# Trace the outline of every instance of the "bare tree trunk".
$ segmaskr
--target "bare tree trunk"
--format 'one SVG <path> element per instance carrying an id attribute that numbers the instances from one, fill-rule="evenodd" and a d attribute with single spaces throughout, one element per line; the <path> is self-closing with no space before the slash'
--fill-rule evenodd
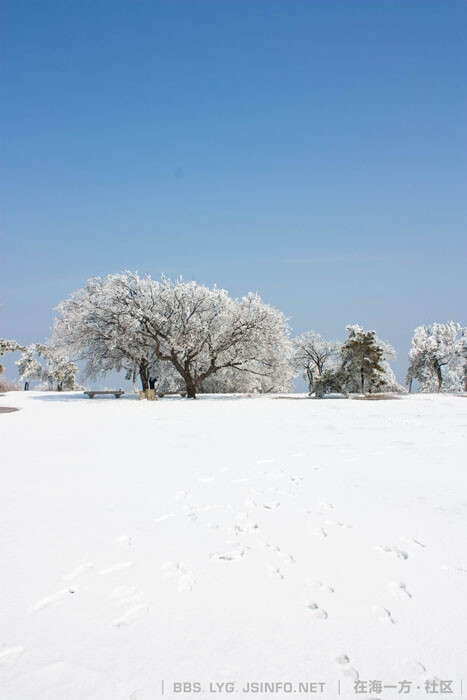
<path id="1" fill-rule="evenodd" d="M 147 361 L 142 361 L 139 367 L 139 373 L 141 381 L 142 386 L 142 390 L 145 391 L 149 388 L 148 374 L 147 367 Z"/>
<path id="2" fill-rule="evenodd" d="M 442 384 L 442 375 L 441 368 L 438 362 L 436 362 L 435 365 L 435 370 L 437 375 L 438 387 L 438 394 L 441 390 Z"/>
<path id="3" fill-rule="evenodd" d="M 185 377 L 185 381 L 187 393 L 187 398 L 191 398 L 196 399 L 196 394 L 197 388 L 195 383 L 192 379 L 191 377 Z"/>

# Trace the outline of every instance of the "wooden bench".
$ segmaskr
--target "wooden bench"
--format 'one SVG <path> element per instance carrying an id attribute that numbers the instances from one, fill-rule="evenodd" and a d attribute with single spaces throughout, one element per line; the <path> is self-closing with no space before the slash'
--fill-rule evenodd
<path id="1" fill-rule="evenodd" d="M 184 398 L 186 397 L 186 391 L 184 390 L 178 390 L 180 391 L 170 392 L 161 392 L 157 391 L 157 395 L 159 398 L 163 398 L 164 396 L 179 395 Z"/>
<path id="2" fill-rule="evenodd" d="M 88 396 L 91 399 L 93 399 L 95 395 L 101 394 L 104 395 L 114 395 L 116 399 L 117 398 L 118 398 L 125 393 L 123 390 L 119 389 L 119 390 L 113 390 L 91 391 L 85 391 L 84 394 Z"/>

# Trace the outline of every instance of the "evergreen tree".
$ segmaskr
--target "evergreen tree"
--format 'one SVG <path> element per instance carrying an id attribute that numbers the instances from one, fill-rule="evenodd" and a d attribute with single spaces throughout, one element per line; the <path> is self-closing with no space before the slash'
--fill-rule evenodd
<path id="1" fill-rule="evenodd" d="M 370 393 L 381 388 L 384 384 L 385 369 L 384 364 L 385 353 L 383 346 L 379 343 L 374 331 L 366 331 L 359 325 L 346 326 L 349 336 L 341 349 L 342 363 L 342 374 L 344 383 L 348 391 L 364 393 Z"/>

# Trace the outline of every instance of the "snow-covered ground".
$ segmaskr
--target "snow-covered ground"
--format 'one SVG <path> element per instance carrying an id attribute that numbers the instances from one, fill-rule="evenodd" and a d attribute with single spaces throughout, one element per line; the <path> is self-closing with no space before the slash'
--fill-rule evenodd
<path id="1" fill-rule="evenodd" d="M 310 400 L 303 398 L 203 398 L 194 402 L 171 397 L 152 403 L 132 398 L 87 400 L 78 395 L 16 392 L 0 397 L 0 406 L 18 406 L 21 411 L 1 415 L 0 526 L 0 698 L 7 700 L 152 700 L 159 697 L 192 697 L 195 693 L 174 692 L 174 683 L 201 683 L 205 694 L 230 681 L 240 697 L 249 682 L 292 683 L 292 691 L 305 689 L 298 683 L 327 683 L 319 697 L 331 700 L 355 697 L 354 680 L 380 680 L 385 686 L 411 680 L 411 698 L 425 698 L 427 679 L 453 680 L 451 697 L 461 698 L 461 679 L 467 687 L 467 459 L 467 400 L 461 397 L 416 395 L 388 401 Z M 387 688 L 363 697 L 400 698 L 399 690 Z M 291 687 L 276 686 L 277 692 L 254 696 L 286 698 Z"/>

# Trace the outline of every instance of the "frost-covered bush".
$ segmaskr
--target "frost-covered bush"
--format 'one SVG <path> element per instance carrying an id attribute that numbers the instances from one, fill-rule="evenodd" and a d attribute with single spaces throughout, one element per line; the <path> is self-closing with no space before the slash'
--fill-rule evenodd
<path id="1" fill-rule="evenodd" d="M 321 335 L 313 331 L 309 331 L 295 338 L 293 342 L 294 346 L 294 352 L 293 363 L 295 368 L 303 377 L 308 384 L 309 394 L 322 395 L 336 389 L 325 389 L 330 383 L 335 385 L 336 381 L 333 372 L 338 367 L 340 358 L 339 353 L 341 343 L 324 339 Z"/>

